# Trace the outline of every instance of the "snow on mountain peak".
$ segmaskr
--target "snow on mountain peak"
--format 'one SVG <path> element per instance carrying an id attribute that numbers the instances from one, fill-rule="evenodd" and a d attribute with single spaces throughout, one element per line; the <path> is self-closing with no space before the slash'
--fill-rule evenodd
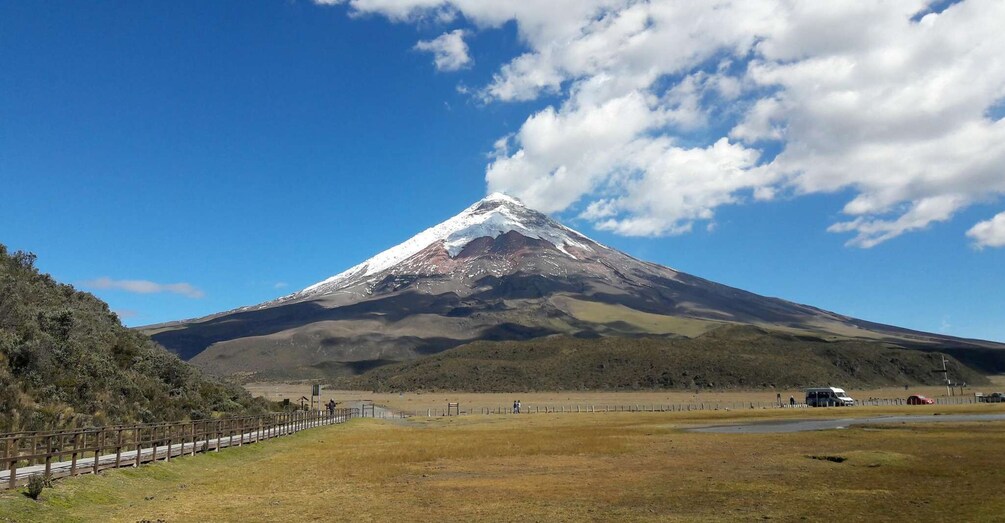
<path id="1" fill-rule="evenodd" d="M 489 202 L 494 201 L 505 202 L 520 206 L 525 207 L 522 201 L 516 198 L 501 192 L 495 192 L 488 195 L 479 202 L 477 203 Z"/>
<path id="2" fill-rule="evenodd" d="M 414 236 L 406 241 L 338 274 L 289 296 L 294 297 L 337 290 L 351 279 L 373 275 L 390 268 L 408 259 L 434 243 L 441 242 L 451 257 L 456 257 L 469 242 L 481 237 L 495 238 L 507 232 L 514 231 L 525 236 L 549 242 L 566 255 L 575 258 L 566 248 L 571 247 L 592 251 L 594 242 L 579 233 L 561 225 L 542 214 L 528 208 L 516 198 L 500 193 L 492 193 L 455 216 Z"/>

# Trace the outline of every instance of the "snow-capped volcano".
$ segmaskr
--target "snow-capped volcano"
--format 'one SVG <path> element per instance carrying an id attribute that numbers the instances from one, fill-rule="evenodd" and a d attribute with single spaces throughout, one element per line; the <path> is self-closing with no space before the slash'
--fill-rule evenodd
<path id="1" fill-rule="evenodd" d="M 161 344 L 215 373 L 281 371 L 286 378 L 316 375 L 318 366 L 354 373 L 390 361 L 411 359 L 477 340 L 520 340 L 555 335 L 578 337 L 661 335 L 694 337 L 727 325 L 754 325 L 802 335 L 875 341 L 908 340 L 914 344 L 941 344 L 947 338 L 871 323 L 775 298 L 766 297 L 712 282 L 660 265 L 644 262 L 598 243 L 505 195 L 493 193 L 452 217 L 363 262 L 300 291 L 272 301 L 198 319 L 146 327 L 145 331 Z"/>
<path id="2" fill-rule="evenodd" d="M 337 291 L 365 279 L 382 273 L 406 261 L 432 246 L 442 247 L 451 258 L 457 257 L 467 245 L 480 238 L 496 238 L 508 232 L 515 232 L 525 237 L 546 241 L 564 254 L 575 259 L 575 250 L 593 252 L 593 245 L 599 245 L 583 235 L 527 207 L 517 199 L 501 193 L 493 193 L 451 218 L 414 236 L 408 240 L 338 274 L 281 299 L 298 299 Z"/>

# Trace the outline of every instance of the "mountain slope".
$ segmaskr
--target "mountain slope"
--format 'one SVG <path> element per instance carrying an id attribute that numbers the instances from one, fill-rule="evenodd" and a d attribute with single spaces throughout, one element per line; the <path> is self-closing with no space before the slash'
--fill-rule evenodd
<path id="1" fill-rule="evenodd" d="M 775 298 L 761 296 L 640 260 L 594 241 L 507 196 L 494 193 L 459 214 L 362 263 L 300 291 L 269 302 L 199 319 L 146 327 L 145 331 L 165 346 L 210 371 L 222 374 L 267 372 L 287 377 L 314 373 L 317 368 L 350 372 L 389 361 L 409 360 L 477 340 L 525 340 L 556 334 L 583 337 L 653 334 L 693 337 L 724 325 L 755 325 L 784 333 L 807 334 L 828 339 L 856 339 L 902 346 L 1000 348 L 997 344 L 952 338 L 872 323 Z"/>
<path id="2" fill-rule="evenodd" d="M 862 341 L 831 342 L 775 333 L 748 326 L 724 326 L 694 338 L 633 337 L 581 339 L 558 335 L 521 342 L 503 341 L 498 342 L 478 341 L 417 360 L 382 366 L 358 376 L 336 378 L 336 387 L 384 392 L 419 390 L 465 390 L 481 392 L 501 392 L 574 390 L 704 389 L 801 388 L 810 383 L 838 383 L 847 387 L 864 387 L 942 384 L 942 376 L 930 371 L 941 366 L 941 354 L 885 347 Z M 989 383 L 986 377 L 950 358 L 947 366 L 953 380 L 976 386 Z"/>
<path id="3" fill-rule="evenodd" d="M 53 429 L 65 426 L 80 426 L 207 417 L 214 412 L 235 412 L 261 408 L 243 389 L 205 376 L 141 334 L 123 327 L 105 303 L 92 296 L 56 282 L 48 274 L 40 274 L 34 266 L 34 255 L 21 252 L 8 254 L 6 247 L 0 244 L 0 413 L 0 431 Z"/>

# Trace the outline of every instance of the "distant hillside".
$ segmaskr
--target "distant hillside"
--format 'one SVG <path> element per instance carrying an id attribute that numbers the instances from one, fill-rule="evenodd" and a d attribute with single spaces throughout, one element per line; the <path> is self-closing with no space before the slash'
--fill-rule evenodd
<path id="1" fill-rule="evenodd" d="M 359 376 L 334 378 L 335 386 L 382 391 L 417 390 L 452 390 L 509 392 L 543 390 L 611 390 L 723 388 L 796 388 L 830 384 L 848 387 L 864 387 L 941 384 L 941 375 L 931 371 L 942 366 L 940 353 L 884 347 L 874 342 L 840 341 L 835 342 L 768 331 L 754 327 L 726 326 L 694 338 L 636 337 L 582 339 L 568 336 L 554 336 L 525 341 L 476 342 L 414 361 L 380 366 Z M 951 358 L 949 366 L 951 378 L 974 385 L 987 384 L 987 377 Z"/>
<path id="2" fill-rule="evenodd" d="M 239 387 L 209 378 L 139 333 L 124 327 L 104 302 L 69 285 L 60 284 L 34 267 L 35 255 L 21 252 L 8 253 L 6 246 L 0 245 L 0 414 L 0 431 L 30 430 L 63 426 L 203 418 L 218 412 L 233 412 L 262 409 L 261 404 Z"/>

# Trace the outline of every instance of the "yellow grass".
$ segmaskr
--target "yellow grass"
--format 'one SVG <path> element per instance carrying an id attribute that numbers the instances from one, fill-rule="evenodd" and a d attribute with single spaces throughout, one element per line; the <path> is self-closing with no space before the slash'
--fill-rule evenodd
<path id="1" fill-rule="evenodd" d="M 791 395 L 801 402 L 804 397 L 804 390 L 793 390 L 774 391 L 704 392 L 699 393 L 672 391 L 614 392 L 565 391 L 557 392 L 513 393 L 412 392 L 400 393 L 375 393 L 367 391 L 335 391 L 323 390 L 323 401 L 353 402 L 366 399 L 397 411 L 425 414 L 428 409 L 444 410 L 448 402 L 459 402 L 464 411 L 476 411 L 481 408 L 506 408 L 511 406 L 514 400 L 520 399 L 523 408 L 545 407 L 572 408 L 591 405 L 600 408 L 605 405 L 642 406 L 677 404 L 703 404 L 707 405 L 759 402 L 764 404 L 775 402 L 778 393 L 786 404 Z M 252 383 L 245 386 L 252 394 L 276 401 L 287 398 L 295 403 L 303 396 L 310 396 L 311 384 L 269 383 Z M 906 391 L 901 387 L 861 390 L 847 389 L 853 398 L 864 400 L 870 398 L 905 398 L 912 394 L 921 394 L 934 398 L 947 396 L 946 387 L 912 387 Z M 984 391 L 1005 389 L 1005 385 L 993 385 Z M 967 394 L 972 396 L 972 391 L 968 390 Z"/>
<path id="2" fill-rule="evenodd" d="M 0 494 L 0 518 L 21 521 L 318 521 L 695 521 L 782 519 L 888 521 L 983 521 L 1000 519 L 1005 512 L 1005 423 L 902 425 L 795 434 L 725 435 L 683 432 L 682 425 L 796 416 L 873 415 L 882 412 L 922 412 L 917 409 L 770 410 L 689 413 L 480 416 L 422 419 L 415 422 L 356 420 L 347 425 L 318 429 L 266 443 L 144 467 L 61 481 L 37 503 L 14 493 Z M 998 404 L 956 408 L 923 408 L 925 412 L 1005 412 Z M 808 457 L 844 457 L 842 464 Z"/>
<path id="3" fill-rule="evenodd" d="M 558 296 L 551 299 L 552 303 L 575 318 L 583 321 L 595 323 L 623 322 L 635 327 L 642 332 L 657 334 L 667 334 L 674 333 L 691 337 L 695 337 L 724 324 L 723 322 L 662 315 L 643 312 L 621 305 L 585 301 L 563 296 Z"/>

